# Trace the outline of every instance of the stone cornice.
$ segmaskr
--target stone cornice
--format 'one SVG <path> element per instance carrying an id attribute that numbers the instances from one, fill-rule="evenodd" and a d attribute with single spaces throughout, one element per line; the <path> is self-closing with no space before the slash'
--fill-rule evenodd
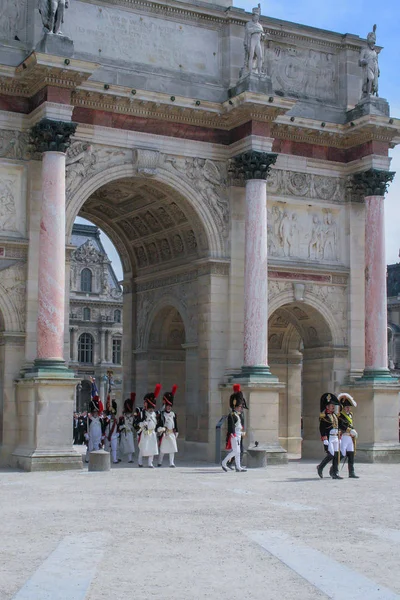
<path id="1" fill-rule="evenodd" d="M 21 64 L 16 67 L 8 67 L 0 65 L 0 94 L 4 94 L 29 98 L 46 86 L 60 87 L 73 90 L 89 78 L 92 74 L 100 65 L 96 63 L 74 59 L 68 60 L 68 64 L 63 57 L 49 55 L 36 52 L 32 52 Z"/>

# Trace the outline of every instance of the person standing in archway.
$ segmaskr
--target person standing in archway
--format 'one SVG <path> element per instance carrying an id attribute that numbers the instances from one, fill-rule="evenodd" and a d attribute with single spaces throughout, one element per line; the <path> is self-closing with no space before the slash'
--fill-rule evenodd
<path id="1" fill-rule="evenodd" d="M 339 455 L 339 430 L 338 417 L 335 413 L 336 409 L 340 406 L 338 399 L 334 394 L 326 393 L 321 396 L 320 403 L 320 432 L 326 454 L 326 456 L 317 467 L 317 471 L 320 478 L 323 478 L 323 468 L 333 460 L 333 465 L 330 474 L 333 479 L 342 479 L 339 474 Z"/>
<path id="2" fill-rule="evenodd" d="M 138 466 L 143 467 L 142 459 L 146 457 L 148 458 L 148 468 L 154 468 L 153 461 L 153 457 L 159 455 L 158 446 L 157 435 L 156 431 L 158 418 L 155 411 L 157 398 L 161 389 L 161 384 L 156 384 L 154 392 L 149 393 L 144 396 L 144 404 L 143 419 L 139 424 L 140 432 L 139 453 Z"/>
<path id="3" fill-rule="evenodd" d="M 171 468 L 175 468 L 174 459 L 175 455 L 178 451 L 176 440 L 178 436 L 178 431 L 177 418 L 175 413 L 172 409 L 177 386 L 173 385 L 171 392 L 166 392 L 163 397 L 164 410 L 160 413 L 158 432 L 161 436 L 161 440 L 159 452 L 158 467 L 162 466 L 163 459 L 165 454 L 169 454 L 169 464 Z"/>
<path id="4" fill-rule="evenodd" d="M 351 411 L 351 407 L 356 407 L 357 403 L 352 396 L 346 393 L 341 393 L 338 397 L 341 407 L 341 411 L 338 418 L 339 428 L 341 432 L 340 449 L 341 455 L 345 457 L 347 456 L 348 462 L 348 466 L 349 478 L 359 478 L 355 473 L 354 467 L 355 449 L 355 445 L 358 434 L 353 425 L 353 414 Z"/>

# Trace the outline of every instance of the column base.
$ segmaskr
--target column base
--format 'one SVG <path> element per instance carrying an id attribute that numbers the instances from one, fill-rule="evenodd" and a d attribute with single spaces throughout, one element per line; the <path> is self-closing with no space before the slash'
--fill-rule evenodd
<path id="1" fill-rule="evenodd" d="M 76 380 L 70 377 L 70 373 L 67 369 L 67 375 L 63 377 L 59 374 L 51 377 L 44 377 L 43 373 L 38 376 L 31 373 L 18 381 L 16 391 L 19 437 L 19 442 L 11 457 L 12 465 L 28 471 L 77 469 L 82 468 L 82 456 L 75 452 L 72 447 L 73 431 L 72 419 L 75 397 Z"/>
<path id="2" fill-rule="evenodd" d="M 259 383 L 257 382 L 264 383 L 264 382 L 269 383 L 279 382 L 278 378 L 272 374 L 269 366 L 254 366 L 242 366 L 240 373 L 234 374 L 232 377 L 235 381 L 245 383 L 252 383 L 250 382 Z"/>
<path id="3" fill-rule="evenodd" d="M 400 463 L 400 444 L 380 443 L 363 444 L 359 443 L 356 448 L 356 461 L 362 463 L 383 463 L 396 464 Z"/>
<path id="4" fill-rule="evenodd" d="M 369 384 L 374 383 L 389 383 L 397 384 L 397 379 L 392 376 L 389 369 L 385 368 L 379 369 L 365 369 L 361 378 L 357 380 L 357 385 L 364 382 Z"/>
<path id="5" fill-rule="evenodd" d="M 82 456 L 73 450 L 65 449 L 65 451 L 41 450 L 42 451 L 27 449 L 19 447 L 13 452 L 11 461 L 13 466 L 28 472 L 45 471 L 78 470 L 83 468 Z"/>
<path id="6" fill-rule="evenodd" d="M 74 379 L 75 375 L 74 371 L 70 370 L 64 360 L 60 359 L 35 359 L 33 365 L 26 366 L 22 371 L 21 375 L 24 379 L 41 378 L 51 378 Z"/>

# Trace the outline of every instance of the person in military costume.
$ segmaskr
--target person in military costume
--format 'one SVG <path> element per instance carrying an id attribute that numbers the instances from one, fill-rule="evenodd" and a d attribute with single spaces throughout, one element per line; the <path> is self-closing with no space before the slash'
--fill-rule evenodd
<path id="1" fill-rule="evenodd" d="M 156 384 L 154 392 L 148 393 L 144 396 L 144 409 L 141 413 L 141 420 L 138 424 L 140 432 L 138 467 L 143 467 L 143 458 L 148 457 L 148 468 L 154 468 L 153 461 L 153 457 L 159 455 L 157 435 L 156 431 L 158 420 L 158 413 L 155 411 L 157 399 L 161 389 L 161 384 Z"/>
<path id="2" fill-rule="evenodd" d="M 330 474 L 333 479 L 342 479 L 339 474 L 340 455 L 339 446 L 339 430 L 338 417 L 336 413 L 340 405 L 337 397 L 334 394 L 326 393 L 321 396 L 320 403 L 320 409 L 319 424 L 321 439 L 323 442 L 326 456 L 317 467 L 317 471 L 320 478 L 323 478 L 323 468 L 333 460 L 333 465 L 331 469 Z"/>
<path id="3" fill-rule="evenodd" d="M 355 473 L 354 466 L 355 450 L 356 440 L 358 436 L 357 431 L 354 429 L 352 408 L 358 405 L 351 395 L 342 392 L 338 397 L 339 402 L 341 407 L 341 411 L 338 418 L 339 429 L 341 433 L 340 446 L 341 455 L 346 458 L 347 456 L 349 478 L 359 478 Z"/>
<path id="4" fill-rule="evenodd" d="M 164 410 L 159 414 L 159 418 L 157 432 L 160 437 L 160 443 L 158 463 L 158 467 L 162 467 L 163 459 L 165 454 L 169 454 L 169 465 L 171 468 L 175 468 L 174 458 L 176 453 L 178 452 L 177 441 L 176 441 L 179 434 L 178 429 L 176 413 L 172 410 L 175 394 L 178 386 L 173 384 L 171 392 L 165 392 L 163 399 Z"/>
<path id="5" fill-rule="evenodd" d="M 231 459 L 235 458 L 235 470 L 238 472 L 245 472 L 247 469 L 241 466 L 241 441 L 245 434 L 244 427 L 244 420 L 243 409 L 247 407 L 246 402 L 240 389 L 240 385 L 236 383 L 233 387 L 233 393 L 230 397 L 230 404 L 231 412 L 228 416 L 227 423 L 228 427 L 226 443 L 226 450 L 231 450 L 220 465 L 226 473 L 229 467 L 232 471 L 234 469 L 230 464 Z"/>
<path id="6" fill-rule="evenodd" d="M 123 414 L 119 420 L 120 442 L 119 450 L 121 456 L 127 457 L 128 463 L 133 463 L 133 456 L 135 451 L 134 442 L 134 437 L 133 433 L 134 429 L 134 417 L 133 413 L 136 394 L 131 392 L 130 398 L 125 400 Z"/>

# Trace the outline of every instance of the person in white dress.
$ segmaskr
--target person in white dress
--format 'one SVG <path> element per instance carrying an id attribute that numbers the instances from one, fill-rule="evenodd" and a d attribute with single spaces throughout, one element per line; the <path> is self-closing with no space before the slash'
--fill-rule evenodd
<path id="1" fill-rule="evenodd" d="M 86 457 L 85 461 L 88 462 L 89 460 L 89 453 L 100 449 L 102 445 L 102 425 L 99 410 L 99 402 L 94 399 L 93 398 L 90 402 L 88 417 L 88 422 L 89 422 L 87 435 L 88 441 Z"/>
<path id="2" fill-rule="evenodd" d="M 123 416 L 121 416 L 119 420 L 120 442 L 119 452 L 122 457 L 126 457 L 129 463 L 133 463 L 133 455 L 135 451 L 134 442 L 134 437 L 133 433 L 134 429 L 134 421 L 133 410 L 136 394 L 132 393 L 129 399 L 125 400 L 124 405 Z"/>
<path id="3" fill-rule="evenodd" d="M 154 392 L 149 393 L 144 396 L 144 407 L 142 419 L 139 425 L 140 433 L 138 466 L 143 467 L 143 458 L 148 458 L 148 468 L 154 468 L 153 461 L 154 456 L 158 455 L 157 425 L 158 417 L 155 410 L 156 406 L 156 400 L 161 389 L 161 384 L 156 384 Z"/>
<path id="4" fill-rule="evenodd" d="M 172 409 L 177 386 L 175 384 L 172 388 L 171 392 L 166 392 L 163 397 L 164 410 L 161 411 L 159 419 L 159 424 L 157 431 L 161 437 L 161 440 L 159 452 L 158 467 L 162 466 L 163 459 L 165 454 L 169 454 L 169 465 L 171 468 L 175 468 L 174 459 L 175 455 L 178 451 L 177 444 L 177 438 L 179 434 L 178 430 L 176 413 Z"/>

